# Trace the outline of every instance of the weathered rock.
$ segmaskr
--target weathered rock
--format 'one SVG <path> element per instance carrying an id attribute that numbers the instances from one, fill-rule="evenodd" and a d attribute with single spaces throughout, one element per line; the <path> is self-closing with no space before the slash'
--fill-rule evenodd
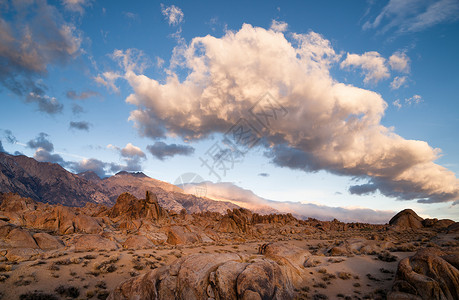
<path id="1" fill-rule="evenodd" d="M 64 247 L 64 243 L 58 238 L 47 233 L 34 233 L 33 237 L 40 248 L 40 249 L 45 250 L 52 250 L 62 248 Z"/>
<path id="2" fill-rule="evenodd" d="M 74 217 L 74 225 L 76 232 L 93 234 L 98 233 L 102 231 L 101 227 L 95 219 L 91 217 L 86 215 L 81 214 Z"/>
<path id="3" fill-rule="evenodd" d="M 115 250 L 119 248 L 116 242 L 112 241 L 101 236 L 96 234 L 84 234 L 86 235 L 81 235 L 75 238 L 70 245 L 75 245 L 75 250 L 79 251 L 102 250 Z"/>
<path id="4" fill-rule="evenodd" d="M 182 226 L 172 226 L 168 228 L 167 233 L 168 238 L 167 239 L 167 243 L 174 245 L 189 244 L 196 243 L 201 241 L 200 236 L 196 233 L 190 231 L 189 228 Z"/>
<path id="5" fill-rule="evenodd" d="M 111 294 L 108 299 L 217 299 L 292 299 L 294 295 L 294 290 L 298 283 L 297 279 L 307 272 L 301 269 L 305 258 L 310 253 L 283 243 L 273 243 L 264 247 L 262 252 L 267 255 L 256 257 L 247 262 L 247 257 L 232 253 L 195 254 L 180 258 L 171 265 L 159 268 L 127 281 L 118 286 Z"/>
<path id="6" fill-rule="evenodd" d="M 128 237 L 124 243 L 122 244 L 123 248 L 136 250 L 139 249 L 147 249 L 152 248 L 155 246 L 153 242 L 148 239 L 147 237 L 140 235 L 133 235 L 129 237 Z"/>
<path id="7" fill-rule="evenodd" d="M 29 248 L 13 248 L 8 250 L 5 256 L 8 260 L 8 261 L 17 262 L 25 261 L 37 258 L 41 251 L 37 249 Z"/>
<path id="8" fill-rule="evenodd" d="M 388 295 L 388 299 L 415 299 L 416 296 L 420 299 L 459 299 L 459 270 L 442 257 L 448 258 L 447 254 L 437 249 L 431 248 L 427 248 L 418 251 L 414 256 L 401 260 L 398 267 L 394 284 L 392 288 L 392 292 Z"/>
<path id="9" fill-rule="evenodd" d="M 452 224 L 447 227 L 447 233 L 459 233 L 459 222 L 456 222 Z"/>
<path id="10" fill-rule="evenodd" d="M 13 228 L 8 234 L 5 240 L 9 245 L 9 247 L 14 248 L 31 248 L 35 249 L 39 247 L 35 241 L 30 233 L 26 230 L 18 228 Z"/>
<path id="11" fill-rule="evenodd" d="M 413 210 L 409 209 L 405 209 L 395 215 L 389 222 L 390 225 L 403 229 L 416 229 L 423 228 L 423 218 L 419 217 Z"/>

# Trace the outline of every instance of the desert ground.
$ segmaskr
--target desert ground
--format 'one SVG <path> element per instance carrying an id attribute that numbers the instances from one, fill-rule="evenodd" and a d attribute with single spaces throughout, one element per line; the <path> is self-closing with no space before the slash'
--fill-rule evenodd
<path id="1" fill-rule="evenodd" d="M 184 212 L 176 213 L 160 208 L 154 195 L 149 192 L 143 200 L 126 193 L 119 197 L 113 208 L 91 205 L 81 208 L 71 208 L 40 203 L 12 194 L 2 194 L 0 210 L 0 296 L 4 299 L 338 299 L 458 299 L 459 293 L 459 241 L 458 224 L 450 220 L 422 219 L 410 210 L 400 212 L 386 226 L 356 223 L 346 224 L 338 221 L 298 220 L 290 215 L 258 215 L 244 209 L 229 210 L 225 215 L 214 213 L 188 214 Z"/>

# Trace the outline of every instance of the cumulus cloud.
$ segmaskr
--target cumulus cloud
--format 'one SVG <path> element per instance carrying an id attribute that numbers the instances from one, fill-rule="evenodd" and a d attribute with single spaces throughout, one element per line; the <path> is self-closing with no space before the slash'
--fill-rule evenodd
<path id="1" fill-rule="evenodd" d="M 400 76 L 402 77 L 396 76 L 393 80 L 390 85 L 391 89 L 395 90 L 400 88 L 401 86 L 405 85 L 406 81 L 407 81 L 407 77 L 405 76 Z"/>
<path id="2" fill-rule="evenodd" d="M 91 5 L 91 0 L 62 0 L 62 2 L 65 8 L 66 9 L 73 12 L 77 12 L 82 15 L 84 12 L 84 7 L 87 6 Z"/>
<path id="3" fill-rule="evenodd" d="M 71 121 L 69 124 L 69 128 L 71 129 L 82 130 L 89 131 L 91 124 L 85 121 L 76 121 L 78 122 Z"/>
<path id="4" fill-rule="evenodd" d="M 182 10 L 178 7 L 174 5 L 168 6 L 161 4 L 161 11 L 165 18 L 171 26 L 176 26 L 183 22 L 184 16 Z"/>
<path id="5" fill-rule="evenodd" d="M 138 171 L 142 170 L 142 163 L 146 158 L 145 153 L 138 147 L 128 142 L 124 148 L 120 148 L 117 146 L 110 144 L 106 148 L 114 150 L 119 153 L 122 159 L 125 163 L 125 165 L 119 165 L 118 168 L 119 170 L 130 171 Z M 116 166 L 112 165 L 111 167 L 113 170 L 117 168 Z"/>
<path id="6" fill-rule="evenodd" d="M 123 76 L 134 90 L 125 101 L 136 106 L 129 119 L 133 121 L 141 134 L 156 139 L 167 135 L 181 137 L 186 140 L 202 139 L 216 133 L 226 133 L 242 116 L 253 125 L 257 126 L 268 156 L 274 164 L 304 171 L 326 170 L 336 174 L 366 178 L 386 196 L 407 200 L 415 199 L 433 202 L 459 200 L 459 182 L 454 173 L 434 162 L 442 151 L 433 148 L 423 141 L 405 139 L 380 123 L 388 104 L 379 95 L 372 91 L 341 83 L 330 76 L 330 69 L 339 59 L 330 42 L 317 33 L 291 34 L 289 39 L 282 33 L 245 24 L 238 32 L 229 31 L 221 38 L 210 36 L 192 38 L 190 45 L 180 45 L 171 62 L 177 62 L 176 69 L 168 69 L 168 77 L 161 82 L 126 67 Z M 253 108 L 261 110 L 264 106 L 259 100 L 267 91 L 288 113 L 287 117 L 271 115 L 270 127 L 261 127 L 250 112 Z M 370 81 L 387 77 L 382 58 L 375 53 L 355 57 L 356 61 L 376 61 L 376 75 L 367 75 Z M 189 75 L 180 80 L 178 73 L 184 71 Z"/>
<path id="7" fill-rule="evenodd" d="M 409 73 L 410 69 L 410 64 L 409 66 L 410 61 L 409 57 L 403 52 L 397 52 L 395 53 L 389 57 L 389 64 L 393 70 L 399 71 L 400 72 Z"/>
<path id="8" fill-rule="evenodd" d="M 367 52 L 361 55 L 348 53 L 346 59 L 340 64 L 341 68 L 352 67 L 357 67 L 361 68 L 364 76 L 364 83 L 377 83 L 382 80 L 390 77 L 389 71 L 385 64 L 385 58 L 381 56 L 378 52 L 370 51 L 372 52 Z"/>
<path id="9" fill-rule="evenodd" d="M 152 145 L 147 145 L 147 149 L 152 155 L 161 160 L 165 160 L 167 158 L 172 157 L 176 155 L 185 155 L 185 156 L 194 154 L 195 149 L 191 146 L 185 145 L 171 144 L 167 144 L 163 142 L 156 142 Z"/>
<path id="10" fill-rule="evenodd" d="M 106 177 L 106 173 L 105 168 L 107 168 L 108 164 L 97 159 L 92 158 L 90 159 L 83 159 L 82 161 L 78 162 L 72 162 L 69 167 L 72 170 L 76 173 L 82 173 L 87 171 L 91 171 L 95 173 L 101 178 L 102 178 Z"/>
<path id="11" fill-rule="evenodd" d="M 272 21 L 270 29 L 275 31 L 282 32 L 286 31 L 288 27 L 288 24 L 286 22 L 273 20 Z"/>
<path id="12" fill-rule="evenodd" d="M 364 30 L 380 28 L 379 33 L 385 33 L 391 29 L 398 33 L 403 33 L 416 32 L 424 30 L 438 24 L 443 23 L 456 21 L 459 17 L 459 2 L 455 0 L 414 1 L 398 0 L 390 0 L 386 6 L 382 10 L 373 20 L 365 22 L 363 26 Z"/>
<path id="13" fill-rule="evenodd" d="M 0 17 L 0 38 L 1 42 L 0 53 L 0 83 L 15 94 L 21 96 L 27 95 L 27 102 L 37 103 L 40 110 L 53 113 L 61 110 L 60 106 L 54 98 L 47 98 L 44 94 L 45 87 L 37 82 L 36 78 L 47 74 L 47 65 L 54 64 L 64 64 L 79 54 L 81 39 L 73 26 L 65 22 L 55 7 L 49 5 L 44 1 L 14 1 L 2 6 L 3 13 Z M 10 15 L 8 19 L 2 18 L 4 14 Z"/>
<path id="14" fill-rule="evenodd" d="M 49 135 L 45 133 L 41 132 L 35 139 L 30 140 L 27 142 L 27 146 L 32 149 L 36 149 L 41 148 L 46 151 L 50 152 L 54 151 L 54 146 L 52 142 L 48 139 Z"/>
<path id="15" fill-rule="evenodd" d="M 89 90 L 88 91 L 84 91 L 79 94 L 76 91 L 72 90 L 68 90 L 66 94 L 67 98 L 74 100 L 83 100 L 87 99 L 91 97 L 99 96 L 100 94 L 97 92 Z"/>
<path id="16" fill-rule="evenodd" d="M 304 219 L 309 217 L 321 220 L 331 220 L 335 219 L 345 222 L 387 223 L 396 212 L 390 211 L 385 211 L 357 208 L 352 208 L 332 207 L 308 203 L 284 201 L 274 201 L 263 198 L 257 195 L 250 190 L 242 188 L 232 183 L 226 182 L 217 183 L 205 182 L 207 192 L 206 197 L 217 200 L 224 201 L 228 201 L 240 206 L 262 213 L 291 213 L 295 216 Z M 193 192 L 193 187 L 189 185 L 185 191 L 189 192 Z"/>

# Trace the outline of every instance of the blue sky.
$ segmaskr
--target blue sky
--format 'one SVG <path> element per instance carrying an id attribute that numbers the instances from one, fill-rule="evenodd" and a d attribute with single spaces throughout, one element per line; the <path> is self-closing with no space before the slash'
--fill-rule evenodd
<path id="1" fill-rule="evenodd" d="M 409 206 L 425 217 L 459 219 L 459 182 L 456 177 L 459 172 L 459 102 L 457 90 L 459 83 L 459 2 L 452 0 L 422 1 L 276 1 L 188 2 L 63 0 L 59 1 L 11 1 L 1 4 L 0 53 L 1 149 L 12 154 L 24 154 L 42 161 L 56 162 L 73 172 L 92 170 L 105 177 L 121 170 L 142 171 L 153 178 L 173 182 L 183 173 L 193 172 L 212 182 L 228 182 L 270 200 L 309 203 L 330 207 L 367 208 L 377 211 L 397 211 Z M 261 141 L 217 178 L 202 163 L 214 145 L 224 139 L 223 135 L 242 117 L 259 125 L 247 111 L 267 94 L 287 111 L 269 128 L 261 127 Z"/>

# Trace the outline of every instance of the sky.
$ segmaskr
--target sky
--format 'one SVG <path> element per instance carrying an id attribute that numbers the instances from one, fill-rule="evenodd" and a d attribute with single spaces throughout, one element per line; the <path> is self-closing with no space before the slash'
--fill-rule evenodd
<path id="1" fill-rule="evenodd" d="M 227 199 L 255 199 L 252 203 L 290 203 L 290 209 L 326 219 L 335 213 L 341 220 L 387 222 L 394 213 L 410 207 L 423 217 L 448 218 L 459 221 L 459 98 L 457 88 L 459 84 L 459 0 L 323 1 L 199 1 L 164 1 L 18 0 L 0 2 L 0 150 L 15 155 L 23 154 L 41 161 L 54 162 L 75 173 L 93 171 L 103 178 L 121 171 L 141 171 L 151 177 L 172 183 L 180 181 L 184 174 L 193 173 L 207 184 L 209 195 Z"/>

